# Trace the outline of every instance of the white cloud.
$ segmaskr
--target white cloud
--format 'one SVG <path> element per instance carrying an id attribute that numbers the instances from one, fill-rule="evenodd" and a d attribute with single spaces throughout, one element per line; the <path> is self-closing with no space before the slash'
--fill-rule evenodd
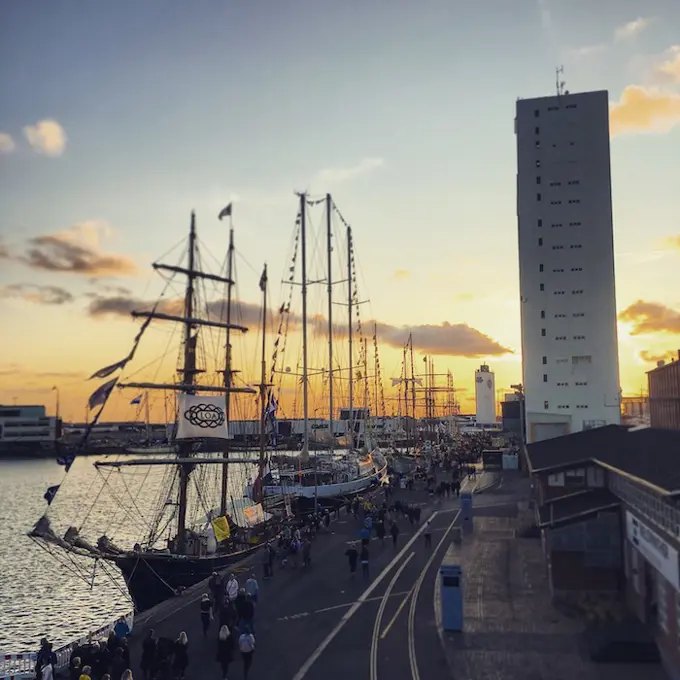
<path id="1" fill-rule="evenodd" d="M 38 122 L 32 126 L 25 126 L 24 133 L 30 145 L 39 153 L 49 156 L 54 157 L 62 155 L 66 146 L 67 138 L 64 130 L 60 124 L 53 120 L 46 119 Z"/>
<path id="2" fill-rule="evenodd" d="M 604 52 L 607 48 L 607 45 L 603 44 L 596 44 L 572 49 L 568 51 L 568 56 L 576 58 L 583 58 L 587 57 Z"/>
<path id="3" fill-rule="evenodd" d="M 16 149 L 16 145 L 13 139 L 9 134 L 0 131 L 0 155 L 4 154 L 8 154 L 12 153 Z"/>
<path id="4" fill-rule="evenodd" d="M 647 18 L 639 17 L 620 26 L 615 29 L 615 40 L 624 40 L 634 38 L 645 30 L 651 24 L 654 19 L 650 17 Z"/>
<path id="5" fill-rule="evenodd" d="M 663 60 L 655 66 L 654 71 L 658 77 L 667 82 L 676 83 L 680 83 L 680 45 L 674 45 L 668 49 Z"/>
<path id="6" fill-rule="evenodd" d="M 318 181 L 322 183 L 339 183 L 349 181 L 380 168 L 384 165 L 384 159 L 372 157 L 366 157 L 354 166 L 348 167 L 327 168 L 320 171 L 317 176 Z"/>

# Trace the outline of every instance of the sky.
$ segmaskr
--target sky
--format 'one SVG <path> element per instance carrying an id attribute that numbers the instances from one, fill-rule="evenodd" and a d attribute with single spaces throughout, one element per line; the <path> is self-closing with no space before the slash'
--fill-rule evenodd
<path id="1" fill-rule="evenodd" d="M 520 332 L 515 195 L 516 156 L 513 123 L 516 98 L 553 95 L 558 64 L 569 91 L 608 90 L 611 103 L 611 142 L 621 385 L 625 395 L 646 389 L 645 371 L 680 347 L 680 299 L 674 284 L 680 257 L 680 7 L 675 0 L 572 0 L 388 1 L 276 0 L 139 3 L 128 0 L 108 3 L 62 0 L 58 3 L 4 2 L 0 8 L 0 303 L 0 403 L 45 403 L 53 413 L 58 385 L 63 417 L 82 420 L 86 399 L 99 382 L 86 380 L 94 371 L 125 356 L 140 324 L 119 313 L 160 294 L 164 283 L 148 266 L 169 250 L 175 265 L 194 209 L 206 257 L 218 270 L 226 254 L 228 226 L 216 214 L 231 201 L 238 254 L 237 296 L 248 311 L 261 302 L 258 281 L 265 260 L 270 272 L 270 301 L 275 312 L 284 297 L 297 209 L 296 190 L 316 198 L 328 192 L 354 233 L 361 320 L 378 323 L 381 371 L 389 400 L 391 379 L 400 376 L 403 344 L 412 332 L 417 363 L 432 355 L 437 373 L 452 371 L 463 411 L 471 412 L 475 368 L 487 361 L 501 390 L 521 380 Z M 314 267 L 321 267 L 323 213 L 310 207 Z M 239 351 L 257 379 L 257 328 Z M 143 356 L 151 362 L 167 338 L 168 330 L 150 334 Z M 127 399 L 121 397 L 106 415 L 123 418 L 131 414 Z M 338 263 L 344 247 L 344 223 L 334 217 Z M 323 314 L 323 292 L 315 291 L 314 313 Z"/>

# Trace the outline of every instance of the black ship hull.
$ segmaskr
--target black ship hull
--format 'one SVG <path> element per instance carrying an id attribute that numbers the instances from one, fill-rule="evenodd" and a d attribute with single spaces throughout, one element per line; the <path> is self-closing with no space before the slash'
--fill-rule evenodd
<path id="1" fill-rule="evenodd" d="M 219 553 L 202 557 L 186 556 L 181 557 L 162 553 L 128 553 L 116 557 L 115 562 L 123 575 L 137 612 L 145 611 L 176 595 L 182 591 L 210 577 L 213 571 L 220 571 L 246 557 L 258 548 L 253 548 L 231 553 Z"/>

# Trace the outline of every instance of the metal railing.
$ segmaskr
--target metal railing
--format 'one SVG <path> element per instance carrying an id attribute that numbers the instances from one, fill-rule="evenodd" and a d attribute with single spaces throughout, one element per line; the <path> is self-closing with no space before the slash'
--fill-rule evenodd
<path id="1" fill-rule="evenodd" d="M 35 677 L 35 666 L 37 659 L 37 652 L 26 652 L 24 653 L 0 653 L 0 680 L 20 680 L 26 678 Z M 114 628 L 118 619 L 69 643 L 53 650 L 57 658 L 55 672 L 62 671 L 68 668 L 71 657 L 71 653 L 73 649 L 90 641 L 106 638 Z M 134 624 L 134 612 L 130 611 L 124 618 L 131 631 Z"/>

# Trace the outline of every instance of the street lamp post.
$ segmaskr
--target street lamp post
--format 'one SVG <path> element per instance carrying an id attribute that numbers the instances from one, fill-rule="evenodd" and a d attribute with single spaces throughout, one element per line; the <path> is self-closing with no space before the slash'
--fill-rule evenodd
<path id="1" fill-rule="evenodd" d="M 56 392 L 56 419 L 58 420 L 60 416 L 60 392 L 58 387 L 57 386 L 53 386 L 52 391 Z"/>

